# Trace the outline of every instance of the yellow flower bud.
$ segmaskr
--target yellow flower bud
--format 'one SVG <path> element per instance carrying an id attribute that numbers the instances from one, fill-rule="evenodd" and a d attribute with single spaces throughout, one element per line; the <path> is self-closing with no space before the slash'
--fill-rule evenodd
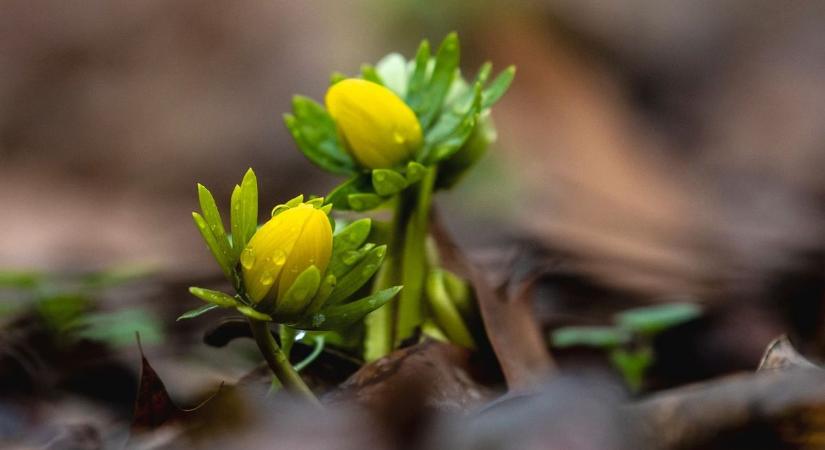
<path id="1" fill-rule="evenodd" d="M 376 83 L 360 79 L 346 79 L 331 86 L 326 95 L 325 101 L 328 112 L 336 122 L 339 134 L 347 150 L 359 164 L 370 169 L 394 167 L 411 159 L 422 144 L 422 131 L 415 114 L 407 104 L 389 89 Z"/>
<path id="2" fill-rule="evenodd" d="M 242 253 L 240 258 L 245 286 L 250 299 L 257 303 L 266 298 L 277 300 L 287 291 L 297 277 L 306 269 L 314 265 L 323 273 L 327 268 L 331 255 L 333 238 L 331 224 L 327 215 L 322 211 L 308 204 L 300 204 L 273 217 L 255 233 Z"/>

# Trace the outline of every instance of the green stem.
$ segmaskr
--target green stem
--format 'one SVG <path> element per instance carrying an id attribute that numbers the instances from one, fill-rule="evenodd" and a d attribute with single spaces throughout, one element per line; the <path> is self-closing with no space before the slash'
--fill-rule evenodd
<path id="1" fill-rule="evenodd" d="M 388 240 L 388 250 L 384 262 L 375 279 L 372 290 L 373 293 L 394 286 L 400 282 L 400 253 L 402 246 L 408 206 L 407 196 L 403 192 L 395 198 L 390 233 Z M 395 309 L 394 302 L 390 302 L 368 315 L 365 320 L 364 359 L 368 362 L 376 360 L 391 353 L 393 345 L 393 321 Z"/>
<path id="2" fill-rule="evenodd" d="M 437 323 L 451 342 L 469 349 L 476 349 L 474 340 L 465 323 L 459 311 L 454 304 L 445 286 L 444 278 L 444 271 L 441 269 L 433 269 L 430 274 L 427 280 L 427 297 L 429 301 L 430 309 Z"/>
<path id="3" fill-rule="evenodd" d="M 399 345 L 402 341 L 412 336 L 416 328 L 422 324 L 423 318 L 423 310 L 422 300 L 424 289 L 425 278 L 428 271 L 426 256 L 426 242 L 432 197 L 437 171 L 435 166 L 428 168 L 420 182 L 412 204 L 412 209 L 405 230 L 401 263 L 401 282 L 404 287 L 398 300 L 398 311 L 396 319 L 396 327 L 395 344 Z"/>
<path id="4" fill-rule="evenodd" d="M 287 390 L 305 399 L 312 404 L 320 406 L 320 403 L 310 389 L 292 366 L 286 356 L 281 350 L 275 341 L 271 333 L 267 322 L 252 319 L 248 319 L 251 331 L 260 350 L 273 373 Z"/>
<path id="5" fill-rule="evenodd" d="M 281 348 L 288 361 L 290 360 L 291 350 L 295 342 L 295 339 L 297 335 L 297 330 L 282 324 L 279 324 L 279 333 L 281 345 Z"/>

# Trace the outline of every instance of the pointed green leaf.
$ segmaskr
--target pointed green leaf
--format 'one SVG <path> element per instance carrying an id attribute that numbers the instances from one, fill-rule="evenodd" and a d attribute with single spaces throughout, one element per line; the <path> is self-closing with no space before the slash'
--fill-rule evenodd
<path id="1" fill-rule="evenodd" d="M 418 49 L 416 56 L 412 74 L 409 79 L 408 88 L 406 95 L 406 102 L 412 109 L 418 113 L 422 105 L 424 97 L 426 92 L 427 84 L 428 67 L 430 62 L 430 49 L 428 40 L 423 40 Z"/>
<path id="2" fill-rule="evenodd" d="M 245 238 L 245 242 L 248 242 L 255 233 L 257 229 L 258 213 L 258 187 L 257 178 L 251 167 L 245 174 L 241 184 L 243 224 L 243 230 Z"/>
<path id="3" fill-rule="evenodd" d="M 208 303 L 210 303 L 220 307 L 234 307 L 238 305 L 237 299 L 223 292 L 217 291 L 196 287 L 190 287 L 189 292 L 196 297 Z"/>
<path id="4" fill-rule="evenodd" d="M 415 161 L 410 161 L 407 166 L 406 171 L 406 179 L 408 184 L 412 184 L 417 182 L 421 180 L 426 172 L 426 167 L 419 163 Z"/>
<path id="5" fill-rule="evenodd" d="M 281 298 L 276 299 L 275 316 L 281 319 L 288 321 L 292 318 L 299 316 L 306 310 L 311 301 L 318 291 L 321 280 L 321 275 L 320 271 L 316 266 L 312 265 L 303 271 L 294 281 Z"/>
<path id="6" fill-rule="evenodd" d="M 557 329 L 552 334 L 551 338 L 553 346 L 560 348 L 576 346 L 582 346 L 606 349 L 607 348 L 613 348 L 629 342 L 631 338 L 630 334 L 626 331 L 616 327 L 608 326 L 570 326 Z"/>
<path id="7" fill-rule="evenodd" d="M 184 313 L 175 320 L 177 321 L 191 319 L 199 316 L 205 313 L 215 309 L 220 308 L 216 305 L 212 304 L 208 304 L 200 307 L 196 309 L 188 311 Z"/>
<path id="8" fill-rule="evenodd" d="M 327 272 L 338 278 L 348 271 L 358 261 L 353 261 L 349 253 L 357 250 L 365 241 L 369 235 L 372 225 L 372 221 L 368 218 L 364 218 L 351 223 L 341 230 L 334 236 L 332 254 Z"/>
<path id="9" fill-rule="evenodd" d="M 636 308 L 624 311 L 615 317 L 615 322 L 622 328 L 638 333 L 651 335 L 662 331 L 666 329 L 691 320 L 701 315 L 701 309 L 696 305 L 692 303 L 671 303 L 667 304 Z"/>
<path id="10" fill-rule="evenodd" d="M 362 173 L 355 176 L 334 188 L 325 198 L 327 203 L 332 204 L 334 209 L 339 210 L 352 210 L 348 200 L 349 195 L 357 193 L 368 193 L 372 192 L 371 177 L 369 173 Z"/>
<path id="11" fill-rule="evenodd" d="M 454 32 L 447 35 L 440 45 L 435 58 L 435 65 L 427 87 L 426 95 L 419 116 L 422 128 L 428 129 L 440 113 L 445 98 L 456 75 L 458 68 L 460 53 L 460 48 L 457 34 Z"/>
<path id="12" fill-rule="evenodd" d="M 366 64 L 361 66 L 361 73 L 363 79 L 377 84 L 384 85 L 384 83 L 380 76 L 377 72 L 374 66 Z"/>
<path id="13" fill-rule="evenodd" d="M 440 139 L 437 137 L 430 138 L 434 140 L 426 144 L 423 154 L 426 161 L 430 163 L 436 163 L 447 159 L 459 150 L 472 134 L 479 120 L 479 115 L 481 108 L 481 90 L 479 85 L 476 84 L 474 100 L 472 105 L 468 112 L 462 117 L 461 121 L 451 133 Z"/>
<path id="14" fill-rule="evenodd" d="M 347 201 L 350 207 L 354 211 L 365 211 L 374 209 L 378 207 L 386 201 L 386 199 L 378 195 L 369 193 L 357 193 L 355 194 L 351 194 L 347 196 Z"/>
<path id="15" fill-rule="evenodd" d="M 328 274 L 321 283 L 315 296 L 303 314 L 313 314 L 319 311 L 325 304 L 337 284 L 337 278 L 332 274 Z"/>
<path id="16" fill-rule="evenodd" d="M 339 278 L 348 273 L 372 250 L 374 249 L 376 245 L 372 243 L 368 243 L 359 248 L 342 252 L 335 261 L 334 275 Z M 332 269 L 332 261 L 330 266 Z"/>
<path id="17" fill-rule="evenodd" d="M 376 247 L 369 251 L 354 268 L 338 279 L 336 287 L 328 299 L 326 304 L 331 305 L 340 303 L 345 301 L 368 281 L 373 276 L 380 266 L 386 254 L 386 245 L 382 245 Z"/>
<path id="18" fill-rule="evenodd" d="M 360 321 L 363 317 L 387 303 L 401 290 L 402 286 L 396 286 L 378 292 L 368 297 L 346 304 L 326 307 L 319 312 L 308 317 L 293 325 L 295 328 L 312 331 L 317 330 L 342 330 L 347 328 Z"/>
<path id="19" fill-rule="evenodd" d="M 390 89 L 403 99 L 406 95 L 408 74 L 407 66 L 407 62 L 403 56 L 397 53 L 391 53 L 382 58 L 376 65 L 376 71 L 383 81 L 385 86 Z"/>
<path id="20" fill-rule="evenodd" d="M 231 281 L 233 281 L 233 267 L 230 263 L 228 256 L 223 251 L 220 245 L 203 217 L 198 212 L 193 212 L 192 215 L 194 221 L 206 244 L 221 268 L 225 276 Z"/>
<path id="21" fill-rule="evenodd" d="M 230 245 L 229 239 L 224 228 L 223 222 L 215 201 L 210 191 L 201 184 L 197 184 L 199 201 L 203 217 L 215 239 L 221 252 L 225 255 L 229 265 L 233 267 L 237 262 L 234 258 L 234 254 Z"/>
<path id="22" fill-rule="evenodd" d="M 407 182 L 404 176 L 393 170 L 389 169 L 376 169 L 372 171 L 372 182 L 374 190 L 378 195 L 385 196 L 389 196 L 394 195 L 407 187 Z"/>
<path id="23" fill-rule="evenodd" d="M 496 78 L 484 92 L 483 96 L 482 109 L 486 109 L 489 108 L 501 98 L 508 89 L 514 78 L 515 74 L 515 66 L 510 66 L 499 74 Z"/>
<path id="24" fill-rule="evenodd" d="M 344 148 L 338 137 L 337 128 L 334 121 L 323 107 L 311 99 L 301 96 L 294 96 L 292 104 L 294 114 L 285 114 L 284 121 L 299 148 L 308 159 L 321 168 L 336 174 L 349 175 L 356 172 L 356 165 Z"/>
<path id="25" fill-rule="evenodd" d="M 266 314 L 260 312 L 249 306 L 242 305 L 237 307 L 236 306 L 237 311 L 247 317 L 255 320 L 264 321 L 273 321 L 272 317 Z"/>
<path id="26" fill-rule="evenodd" d="M 339 82 L 348 78 L 346 74 L 340 73 L 342 72 L 334 71 L 330 76 L 330 86 L 331 86 Z"/>

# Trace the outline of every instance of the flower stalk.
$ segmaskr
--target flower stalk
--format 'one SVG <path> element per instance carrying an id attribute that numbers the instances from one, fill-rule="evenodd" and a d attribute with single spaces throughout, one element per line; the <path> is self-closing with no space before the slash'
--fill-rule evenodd
<path id="1" fill-rule="evenodd" d="M 248 318 L 250 329 L 257 344 L 269 367 L 285 389 L 297 396 L 306 400 L 310 403 L 315 405 L 320 406 L 320 402 L 293 367 L 286 355 L 277 344 L 271 333 L 267 322 L 254 319 Z"/>

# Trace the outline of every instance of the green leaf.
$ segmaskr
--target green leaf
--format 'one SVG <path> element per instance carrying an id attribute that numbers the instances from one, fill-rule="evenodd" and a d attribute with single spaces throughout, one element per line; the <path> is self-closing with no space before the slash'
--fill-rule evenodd
<path id="1" fill-rule="evenodd" d="M 250 239 L 257 229 L 258 195 L 257 184 L 257 180 L 253 170 L 249 169 L 246 173 L 240 186 L 236 185 L 231 198 L 231 224 L 233 243 L 233 250 L 235 257 L 235 261 L 238 261 L 241 253 Z"/>
<path id="2" fill-rule="evenodd" d="M 208 226 L 216 241 L 221 252 L 225 255 L 230 267 L 234 267 L 237 263 L 234 253 L 231 248 L 229 239 L 226 233 L 222 219 L 213 196 L 207 188 L 199 183 L 197 185 L 199 201 L 203 218 Z"/>
<path id="3" fill-rule="evenodd" d="M 552 333 L 552 345 L 558 348 L 564 348 L 576 346 L 582 346 L 600 348 L 613 348 L 629 342 L 631 338 L 630 334 L 625 330 L 619 328 L 607 326 L 571 326 L 557 329 Z"/>
<path id="4" fill-rule="evenodd" d="M 276 299 L 275 316 L 286 321 L 301 315 L 307 308 L 316 294 L 319 288 L 321 280 L 321 275 L 320 271 L 316 266 L 312 265 L 303 271 L 294 281 L 281 298 Z"/>
<path id="5" fill-rule="evenodd" d="M 367 173 L 360 173 L 336 187 L 325 197 L 327 203 L 332 204 L 334 209 L 339 210 L 349 210 L 353 209 L 349 203 L 349 195 L 357 193 L 368 193 L 372 192 L 371 175 Z"/>
<path id="6" fill-rule="evenodd" d="M 193 212 L 192 216 L 195 223 L 205 242 L 227 278 L 231 281 L 233 280 L 233 267 L 231 264 L 227 255 L 225 255 L 211 230 L 203 217 L 198 212 Z"/>
<path id="7" fill-rule="evenodd" d="M 189 292 L 196 297 L 208 303 L 210 303 L 220 307 L 235 307 L 239 304 L 236 298 L 222 292 L 196 287 L 190 287 Z"/>
<path id="8" fill-rule="evenodd" d="M 332 118 L 322 106 L 311 99 L 301 96 L 295 96 L 292 103 L 293 113 L 284 115 L 285 123 L 299 148 L 306 157 L 312 162 L 323 169 L 336 174 L 350 175 L 356 172 L 356 164 L 346 151 L 338 136 L 336 124 Z"/>
<path id="9" fill-rule="evenodd" d="M 345 301 L 360 288 L 373 276 L 380 266 L 386 254 L 386 245 L 381 245 L 370 250 L 356 266 L 350 271 L 338 279 L 336 287 L 328 299 L 327 304 L 333 305 Z"/>
<path id="10" fill-rule="evenodd" d="M 0 287 L 8 288 L 27 289 L 31 289 L 40 285 L 44 278 L 41 273 L 25 271 L 0 271 Z"/>
<path id="11" fill-rule="evenodd" d="M 406 180 L 408 184 L 412 184 L 417 182 L 421 180 L 426 172 L 426 167 L 419 163 L 415 161 L 410 161 L 407 166 L 406 171 Z"/>
<path id="12" fill-rule="evenodd" d="M 313 314 L 317 312 L 322 308 L 337 285 L 337 280 L 336 276 L 332 274 L 328 274 L 321 283 L 316 294 L 315 295 L 310 304 L 305 311 L 304 314 Z"/>
<path id="13" fill-rule="evenodd" d="M 246 173 L 242 181 L 241 187 L 242 191 L 242 200 L 243 228 L 245 235 L 245 242 L 248 242 L 257 230 L 258 220 L 258 187 L 257 178 L 251 167 Z"/>
<path id="14" fill-rule="evenodd" d="M 326 307 L 319 312 L 308 317 L 293 325 L 295 328 L 312 331 L 319 330 L 342 330 L 351 326 L 362 319 L 369 313 L 379 308 L 388 302 L 401 290 L 402 286 L 396 286 L 378 292 L 368 297 L 346 304 Z"/>
<path id="15" fill-rule="evenodd" d="M 376 65 L 376 71 L 383 81 L 385 86 L 394 92 L 402 99 L 405 97 L 407 89 L 407 81 L 408 77 L 407 62 L 403 56 L 397 53 L 391 53 L 382 58 Z"/>
<path id="16" fill-rule="evenodd" d="M 481 85 L 476 85 L 472 105 L 456 124 L 456 116 L 451 114 L 445 116 L 446 125 L 441 126 L 441 121 L 433 128 L 432 133 L 427 133 L 425 147 L 421 157 L 424 162 L 430 164 L 445 160 L 457 152 L 469 138 L 477 125 L 481 108 Z"/>
<path id="17" fill-rule="evenodd" d="M 438 49 L 435 59 L 435 65 L 427 87 L 426 95 L 419 116 L 422 128 L 427 130 L 433 122 L 438 116 L 440 112 L 446 96 L 458 70 L 460 51 L 459 41 L 456 33 L 452 32 L 445 37 Z"/>
<path id="18" fill-rule="evenodd" d="M 176 319 L 178 321 L 188 319 L 192 319 L 212 310 L 219 308 L 219 306 L 212 304 L 207 304 L 195 309 L 188 311 L 184 313 Z"/>
<path id="19" fill-rule="evenodd" d="M 416 56 L 412 74 L 409 79 L 408 88 L 406 95 L 406 102 L 417 114 L 423 105 L 424 99 L 426 94 L 428 69 L 430 58 L 430 49 L 428 40 L 423 40 L 418 49 Z"/>
<path id="20" fill-rule="evenodd" d="M 334 71 L 330 76 L 330 86 L 331 86 L 339 82 L 348 78 L 347 75 L 337 71 Z"/>
<path id="21" fill-rule="evenodd" d="M 260 312 L 249 306 L 241 305 L 236 308 L 238 312 L 249 318 L 256 320 L 263 321 L 273 321 L 272 317 L 266 314 Z"/>
<path id="22" fill-rule="evenodd" d="M 350 270 L 352 266 L 355 262 L 348 264 L 352 258 L 343 259 L 350 256 L 350 252 L 355 251 L 366 241 L 372 227 L 372 221 L 368 218 L 364 218 L 351 223 L 341 230 L 334 236 L 332 253 L 329 266 L 327 272 L 334 275 L 335 277 L 339 277 Z"/>
<path id="23" fill-rule="evenodd" d="M 701 309 L 696 305 L 692 303 L 672 303 L 661 305 L 630 309 L 618 314 L 614 319 L 618 326 L 630 331 L 641 334 L 652 335 L 695 318 L 701 315 Z"/>
<path id="24" fill-rule="evenodd" d="M 641 388 L 644 380 L 644 375 L 648 368 L 654 361 L 653 353 L 648 347 L 634 351 L 628 351 L 621 349 L 614 349 L 609 355 L 611 363 L 621 372 L 628 385 L 634 392 L 638 392 Z"/>
<path id="25" fill-rule="evenodd" d="M 378 207 L 386 201 L 386 199 L 376 194 L 366 193 L 356 193 L 347 195 L 347 201 L 350 208 L 354 211 L 365 211 L 374 209 Z"/>
<path id="26" fill-rule="evenodd" d="M 161 323 L 155 317 L 140 309 L 128 309 L 115 312 L 88 314 L 80 317 L 68 326 L 73 336 L 102 342 L 117 347 L 134 346 L 135 333 L 139 333 L 143 343 L 158 343 L 162 341 L 164 335 Z"/>
<path id="27" fill-rule="evenodd" d="M 363 79 L 383 86 L 384 83 L 380 76 L 377 72 L 374 66 L 366 64 L 361 66 L 361 73 Z"/>
<path id="28" fill-rule="evenodd" d="M 502 71 L 484 92 L 483 94 L 482 109 L 486 109 L 489 108 L 501 98 L 508 89 L 514 78 L 515 74 L 515 66 L 511 66 Z"/>
<path id="29" fill-rule="evenodd" d="M 372 182 L 374 190 L 378 195 L 385 196 L 389 196 L 394 195 L 407 187 L 407 182 L 404 176 L 393 170 L 389 169 L 376 169 L 372 171 Z"/>

